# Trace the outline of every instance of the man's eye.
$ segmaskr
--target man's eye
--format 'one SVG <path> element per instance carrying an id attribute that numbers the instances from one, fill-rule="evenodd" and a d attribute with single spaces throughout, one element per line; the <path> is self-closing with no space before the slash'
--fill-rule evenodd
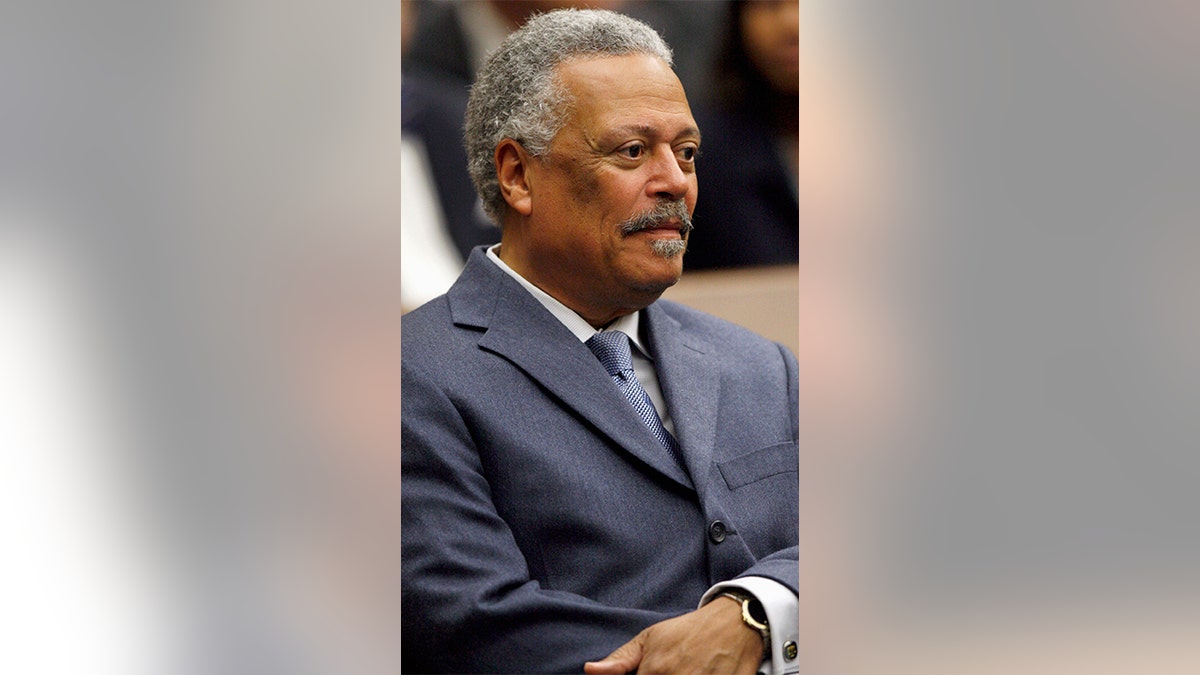
<path id="1" fill-rule="evenodd" d="M 698 149 L 694 147 L 688 146 L 680 149 L 680 156 L 686 161 L 692 162 L 696 159 L 698 153 Z"/>
<path id="2" fill-rule="evenodd" d="M 631 159 L 637 159 L 641 157 L 644 152 L 644 147 L 640 144 L 635 144 L 626 147 L 620 150 L 623 155 Z"/>

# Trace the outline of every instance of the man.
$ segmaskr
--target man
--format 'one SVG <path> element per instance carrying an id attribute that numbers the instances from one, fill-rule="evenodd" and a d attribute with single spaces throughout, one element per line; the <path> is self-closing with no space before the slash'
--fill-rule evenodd
<path id="1" fill-rule="evenodd" d="M 403 329 L 402 478 L 402 646 L 406 672 L 755 673 L 796 671 L 797 507 L 797 379 L 795 358 L 786 350 L 731 324 L 657 298 L 679 278 L 697 196 L 695 172 L 700 136 L 662 39 L 644 24 L 610 12 L 565 10 L 537 16 L 509 37 L 483 68 L 472 90 L 465 127 L 471 174 L 487 211 L 503 228 L 500 245 L 475 250 L 450 292 L 406 316 Z"/>

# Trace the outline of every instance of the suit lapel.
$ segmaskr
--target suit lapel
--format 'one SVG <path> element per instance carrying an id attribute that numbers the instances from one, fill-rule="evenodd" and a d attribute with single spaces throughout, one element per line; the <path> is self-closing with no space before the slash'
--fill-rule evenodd
<path id="1" fill-rule="evenodd" d="M 712 462 L 717 427 L 721 380 L 719 366 L 713 362 L 710 345 L 697 337 L 682 330 L 678 321 L 666 314 L 657 302 L 643 312 L 646 336 L 655 361 L 656 372 L 673 420 L 677 437 L 690 475 L 696 478 L 697 490 L 701 489 Z"/>
<path id="2" fill-rule="evenodd" d="M 486 328 L 478 346 L 510 361 L 621 447 L 660 473 L 683 486 L 691 488 L 689 479 L 637 416 L 592 352 L 520 285 L 486 259 L 477 260 L 474 252 L 465 271 L 450 296 L 455 323 Z"/>

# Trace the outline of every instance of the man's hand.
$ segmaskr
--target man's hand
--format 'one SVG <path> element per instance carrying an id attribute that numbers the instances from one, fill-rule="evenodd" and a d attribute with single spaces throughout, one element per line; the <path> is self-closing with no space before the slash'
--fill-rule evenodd
<path id="1" fill-rule="evenodd" d="M 706 673 L 724 675 L 753 675 L 761 661 L 764 648 L 762 636 L 742 622 L 740 605 L 730 598 L 718 597 L 699 609 L 684 615 L 652 625 L 600 661 L 586 663 L 583 670 L 589 675 L 621 675 L 635 671 L 640 675 Z"/>

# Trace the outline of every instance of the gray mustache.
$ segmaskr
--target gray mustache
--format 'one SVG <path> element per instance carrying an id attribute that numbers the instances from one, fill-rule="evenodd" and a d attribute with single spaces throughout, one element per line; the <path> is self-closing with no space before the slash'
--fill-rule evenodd
<path id="1" fill-rule="evenodd" d="M 643 230 L 658 227 L 668 220 L 675 219 L 680 221 L 681 225 L 680 232 L 682 237 L 688 235 L 693 229 L 692 219 L 688 213 L 686 205 L 682 199 L 677 201 L 660 201 L 653 209 L 637 215 L 624 222 L 620 226 L 621 234 L 628 235 Z"/>

